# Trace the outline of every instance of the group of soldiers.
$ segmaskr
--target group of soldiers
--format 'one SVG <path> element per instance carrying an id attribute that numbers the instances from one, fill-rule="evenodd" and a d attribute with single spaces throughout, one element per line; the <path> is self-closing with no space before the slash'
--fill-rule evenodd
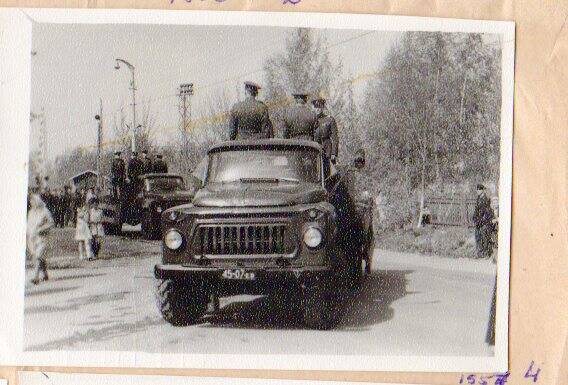
<path id="1" fill-rule="evenodd" d="M 36 176 L 36 186 L 35 191 L 39 193 L 39 195 L 49 211 L 56 227 L 72 226 L 75 222 L 75 217 L 76 209 L 82 200 L 81 191 L 72 192 L 70 185 L 64 185 L 63 188 L 51 188 L 49 181 L 49 177 L 46 176 L 41 179 Z"/>
<path id="2" fill-rule="evenodd" d="M 115 152 L 111 167 L 111 180 L 113 197 L 119 198 L 124 190 L 124 186 L 132 182 L 134 185 L 139 186 L 140 179 L 138 178 L 142 175 L 152 173 L 168 173 L 168 166 L 161 154 L 156 154 L 154 161 L 145 149 L 140 158 L 137 152 L 133 151 L 130 159 L 127 165 L 120 151 Z"/>
<path id="3" fill-rule="evenodd" d="M 338 153 L 338 131 L 335 119 L 326 112 L 326 100 L 320 96 L 311 101 L 313 109 L 309 107 L 308 102 L 309 95 L 305 92 L 293 92 L 294 104 L 284 113 L 283 124 L 283 137 L 287 139 L 292 138 L 316 141 L 320 143 L 327 157 L 335 164 Z M 270 119 L 266 104 L 256 99 L 260 86 L 253 82 L 248 81 L 244 83 L 246 96 L 245 100 L 236 103 L 231 110 L 230 119 L 230 140 L 273 138 L 275 135 L 273 125 Z"/>

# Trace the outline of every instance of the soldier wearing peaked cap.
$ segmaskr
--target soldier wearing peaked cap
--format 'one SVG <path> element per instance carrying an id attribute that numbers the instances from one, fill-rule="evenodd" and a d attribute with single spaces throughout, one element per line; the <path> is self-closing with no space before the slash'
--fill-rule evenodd
<path id="1" fill-rule="evenodd" d="M 331 162 L 335 164 L 338 153 L 338 131 L 336 122 L 334 118 L 326 113 L 325 106 L 326 100 L 323 98 L 318 98 L 311 101 L 316 111 L 317 117 L 317 126 L 314 135 L 314 140 L 322 145 L 324 152 Z"/>
<path id="2" fill-rule="evenodd" d="M 317 124 L 317 115 L 308 107 L 307 102 L 308 94 L 303 92 L 297 92 L 293 94 L 295 102 L 293 106 L 289 108 L 284 117 L 284 139 L 292 138 L 310 140 L 314 140 L 314 134 Z"/>
<path id="3" fill-rule="evenodd" d="M 232 107 L 230 115 L 230 140 L 243 139 L 254 139 L 271 138 L 274 136 L 272 123 L 269 117 L 268 108 L 263 102 L 257 100 L 258 91 L 261 87 L 255 83 L 247 81 L 245 85 L 246 99 L 237 103 Z"/>
<path id="4" fill-rule="evenodd" d="M 124 160 L 122 159 L 120 151 L 116 151 L 114 155 L 111 165 L 111 174 L 112 194 L 115 199 L 119 198 L 122 192 L 123 187 L 126 177 L 126 165 Z"/>
<path id="5" fill-rule="evenodd" d="M 127 174 L 130 181 L 131 185 L 137 188 L 140 187 L 140 183 L 139 176 L 144 173 L 144 165 L 142 161 L 138 156 L 138 153 L 134 151 L 130 160 L 129 159 Z"/>
<path id="6" fill-rule="evenodd" d="M 168 171 L 168 167 L 167 163 L 163 160 L 163 156 L 161 154 L 157 154 L 156 156 L 156 160 L 153 165 L 153 172 L 156 173 L 167 173 Z"/>
<path id="7" fill-rule="evenodd" d="M 143 152 L 142 150 L 142 158 L 141 160 L 143 165 L 142 168 L 142 173 L 144 174 L 151 173 L 153 170 L 153 163 L 151 158 L 148 154 L 148 150 L 144 150 Z"/>

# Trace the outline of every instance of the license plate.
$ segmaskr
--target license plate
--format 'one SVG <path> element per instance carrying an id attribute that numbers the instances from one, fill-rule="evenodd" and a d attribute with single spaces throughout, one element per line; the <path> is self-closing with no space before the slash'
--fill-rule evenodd
<path id="1" fill-rule="evenodd" d="M 247 271 L 243 269 L 227 269 L 222 272 L 222 277 L 226 279 L 241 280 L 254 280 L 256 277 L 255 272 Z"/>

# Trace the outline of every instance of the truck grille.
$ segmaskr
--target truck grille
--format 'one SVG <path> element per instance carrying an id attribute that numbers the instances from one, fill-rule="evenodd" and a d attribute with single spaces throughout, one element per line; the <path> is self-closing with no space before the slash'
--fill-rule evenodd
<path id="1" fill-rule="evenodd" d="M 228 225 L 202 225 L 197 228 L 197 238 L 201 255 L 259 255 L 282 254 L 286 253 L 286 249 L 285 245 L 286 241 L 287 225 L 283 224 L 232 224 Z"/>

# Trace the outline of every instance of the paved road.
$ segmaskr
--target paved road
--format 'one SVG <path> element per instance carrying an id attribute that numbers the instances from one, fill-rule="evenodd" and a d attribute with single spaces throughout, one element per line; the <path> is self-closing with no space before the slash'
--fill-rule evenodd
<path id="1" fill-rule="evenodd" d="M 27 285 L 25 304 L 25 350 L 122 350 L 154 352 L 215 353 L 284 353 L 410 355 L 488 355 L 484 339 L 495 268 L 487 261 L 458 260 L 376 250 L 373 274 L 366 279 L 361 291 L 348 297 L 346 310 L 339 329 L 330 331 L 304 330 L 298 317 L 283 304 L 273 302 L 265 297 L 241 296 L 222 299 L 220 313 L 206 316 L 200 324 L 182 328 L 172 327 L 161 319 L 154 305 L 152 268 L 159 258 L 159 244 L 145 243 L 146 256 L 121 258 L 114 261 L 96 261 L 83 266 L 52 271 L 50 281 L 38 286 Z"/>

